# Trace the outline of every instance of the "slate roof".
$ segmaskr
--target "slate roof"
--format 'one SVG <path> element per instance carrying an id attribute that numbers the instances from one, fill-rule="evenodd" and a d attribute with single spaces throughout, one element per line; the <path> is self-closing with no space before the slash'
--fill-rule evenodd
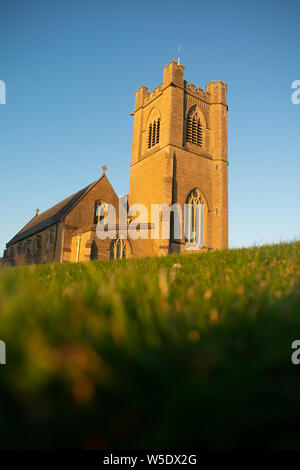
<path id="1" fill-rule="evenodd" d="M 82 196 L 86 194 L 89 190 L 97 182 L 94 182 L 76 193 L 70 196 L 54 206 L 40 214 L 34 217 L 7 243 L 7 247 L 35 234 L 36 233 L 60 221 L 66 214 L 79 200 Z"/>

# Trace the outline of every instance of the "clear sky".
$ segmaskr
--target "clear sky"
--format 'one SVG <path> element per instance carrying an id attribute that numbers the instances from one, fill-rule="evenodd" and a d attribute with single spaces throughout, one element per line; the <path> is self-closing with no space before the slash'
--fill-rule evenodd
<path id="1" fill-rule="evenodd" d="M 36 207 L 43 211 L 101 176 L 101 166 L 106 164 L 108 177 L 120 197 L 128 192 L 133 118 L 128 115 L 134 108 L 135 91 L 143 84 L 150 90 L 162 82 L 163 67 L 177 56 L 177 45 L 181 44 L 182 62 L 185 67 L 185 79 L 203 88 L 210 80 L 219 79 L 228 83 L 229 187 L 229 224 L 230 246 L 235 247 L 300 238 L 299 202 L 300 198 L 300 160 L 299 141 L 300 105 L 291 104 L 292 82 L 300 79 L 300 0 L 191 1 L 116 1 L 112 2 L 68 0 L 13 0 L 0 3 L 0 79 L 5 81 L 7 89 L 7 104 L 0 105 L 1 211 L 0 252 L 7 242 L 34 214 Z"/>

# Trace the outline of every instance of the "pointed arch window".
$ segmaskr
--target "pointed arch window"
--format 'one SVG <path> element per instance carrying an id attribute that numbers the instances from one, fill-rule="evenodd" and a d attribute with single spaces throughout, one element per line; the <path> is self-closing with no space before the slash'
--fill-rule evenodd
<path id="1" fill-rule="evenodd" d="M 33 248 L 33 254 L 36 255 L 39 251 L 41 248 L 41 236 L 39 235 L 34 239 Z"/>
<path id="2" fill-rule="evenodd" d="M 100 200 L 96 200 L 98 201 L 95 201 L 94 214 L 94 224 L 98 224 L 99 223 L 104 219 L 107 208 L 107 207 L 106 203 Z"/>
<path id="3" fill-rule="evenodd" d="M 96 243 L 94 239 L 91 246 L 90 259 L 93 260 L 97 260 L 98 256 L 98 248 Z"/>
<path id="4" fill-rule="evenodd" d="M 29 239 L 28 238 L 25 242 L 25 256 L 30 257 L 32 253 L 31 252 L 32 248 L 31 244 L 31 240 Z"/>
<path id="5" fill-rule="evenodd" d="M 110 259 L 122 259 L 126 258 L 126 242 L 124 239 L 120 238 L 119 238 L 113 242 L 111 246 L 110 255 Z"/>
<path id="6" fill-rule="evenodd" d="M 200 117 L 198 113 L 195 108 L 192 108 L 189 112 L 187 117 L 186 130 L 186 142 L 189 142 L 196 145 L 201 146 L 203 145 L 203 126 L 201 122 Z"/>
<path id="7" fill-rule="evenodd" d="M 160 137 L 160 119 L 159 117 L 151 123 L 149 124 L 148 131 L 148 149 L 159 143 Z"/>
<path id="8" fill-rule="evenodd" d="M 204 243 L 204 202 L 201 196 L 199 189 L 195 188 L 189 194 L 186 200 L 185 211 L 185 239 L 186 245 L 192 245 L 198 248 L 202 248 Z"/>
<path id="9" fill-rule="evenodd" d="M 50 248 L 54 247 L 55 243 L 55 231 L 51 229 L 50 229 L 48 233 L 48 237 L 46 247 L 46 251 L 49 251 L 50 249 Z"/>

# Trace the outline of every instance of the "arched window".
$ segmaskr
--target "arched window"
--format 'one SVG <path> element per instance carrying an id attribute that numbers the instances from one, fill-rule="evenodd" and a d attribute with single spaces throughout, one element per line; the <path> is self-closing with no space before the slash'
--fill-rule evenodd
<path id="1" fill-rule="evenodd" d="M 105 202 L 98 200 L 99 201 L 95 201 L 94 216 L 94 224 L 98 224 L 99 223 L 104 219 L 107 206 Z"/>
<path id="2" fill-rule="evenodd" d="M 98 250 L 97 245 L 94 239 L 91 246 L 91 248 L 90 259 L 93 260 L 97 260 L 98 256 Z"/>
<path id="3" fill-rule="evenodd" d="M 189 112 L 187 117 L 186 132 L 186 141 L 199 146 L 202 146 L 203 142 L 203 127 L 199 116 L 197 111 L 196 110 L 194 106 Z"/>
<path id="4" fill-rule="evenodd" d="M 110 259 L 121 259 L 126 258 L 126 242 L 124 239 L 120 238 L 119 238 L 113 242 L 111 246 L 110 255 Z"/>
<path id="5" fill-rule="evenodd" d="M 195 188 L 189 194 L 186 200 L 185 211 L 185 241 L 187 245 L 193 245 L 200 249 L 204 243 L 204 202 L 201 196 L 199 189 Z"/>
<path id="6" fill-rule="evenodd" d="M 49 251 L 49 249 L 54 247 L 55 243 L 55 234 L 54 230 L 49 230 L 48 234 L 48 238 L 46 246 L 46 251 Z"/>
<path id="7" fill-rule="evenodd" d="M 31 241 L 30 239 L 26 239 L 25 244 L 25 255 L 26 257 L 30 257 L 32 255 L 31 251 L 32 249 L 31 245 Z"/>
<path id="8" fill-rule="evenodd" d="M 155 145 L 159 143 L 160 133 L 160 118 L 158 118 L 149 124 L 148 131 L 148 149 Z"/>
<path id="9" fill-rule="evenodd" d="M 41 236 L 39 235 L 34 239 L 33 246 L 33 254 L 36 255 L 38 254 L 41 248 Z"/>

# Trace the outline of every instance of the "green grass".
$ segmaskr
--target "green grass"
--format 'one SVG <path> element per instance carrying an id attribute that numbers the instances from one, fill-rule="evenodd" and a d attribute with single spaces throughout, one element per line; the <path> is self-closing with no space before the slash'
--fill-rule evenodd
<path id="1" fill-rule="evenodd" d="M 300 242 L 264 247 L 160 258 L 7 268 L 0 270 L 0 338 L 7 343 L 7 365 L 0 365 L 0 405 L 1 413 L 0 448 L 140 448 L 300 448 L 300 367 L 291 363 L 291 341 L 300 338 Z"/>

